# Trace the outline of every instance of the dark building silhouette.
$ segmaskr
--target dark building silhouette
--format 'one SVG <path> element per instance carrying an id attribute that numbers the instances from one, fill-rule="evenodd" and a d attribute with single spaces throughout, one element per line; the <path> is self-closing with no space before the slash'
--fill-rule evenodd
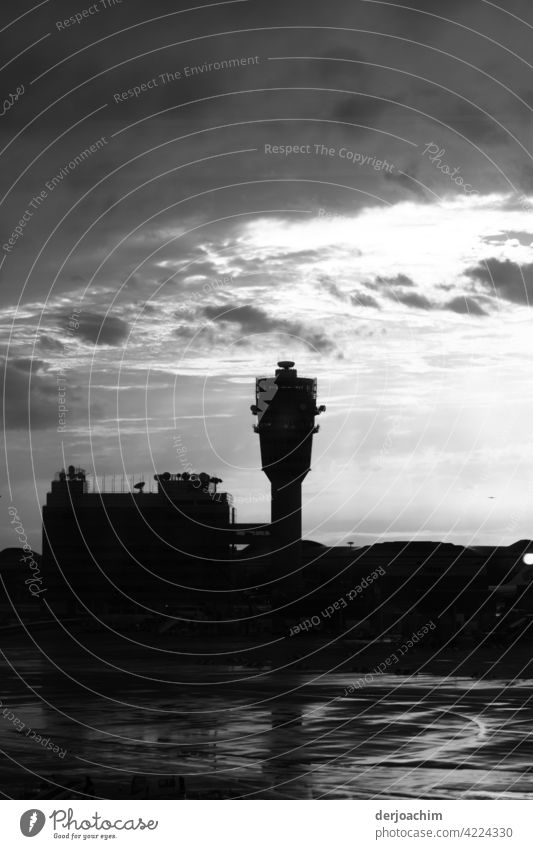
<path id="1" fill-rule="evenodd" d="M 294 557 L 302 536 L 302 483 L 310 469 L 313 436 L 318 430 L 314 417 L 325 410 L 325 406 L 316 407 L 317 379 L 299 377 L 292 361 L 280 361 L 273 377 L 256 378 L 256 402 L 251 408 L 253 414 L 257 416 L 257 424 L 253 427 L 260 439 L 262 468 L 271 483 L 271 532 L 279 547 L 291 547 L 286 556 Z"/>
<path id="2" fill-rule="evenodd" d="M 43 570 L 52 584 L 73 590 L 69 600 L 74 604 L 76 594 L 97 601 L 100 608 L 106 609 L 124 603 L 131 599 L 154 605 L 175 602 L 178 594 L 182 603 L 188 595 L 224 586 L 227 576 L 224 568 L 231 554 L 231 538 L 225 533 L 230 527 L 233 519 L 232 496 L 216 491 L 220 480 L 204 473 L 198 475 L 165 473 L 155 476 L 156 492 L 145 492 L 145 482 L 132 485 L 123 479 L 120 486 L 128 491 L 103 491 L 87 480 L 84 470 L 70 466 L 68 470 L 58 473 L 43 508 Z"/>

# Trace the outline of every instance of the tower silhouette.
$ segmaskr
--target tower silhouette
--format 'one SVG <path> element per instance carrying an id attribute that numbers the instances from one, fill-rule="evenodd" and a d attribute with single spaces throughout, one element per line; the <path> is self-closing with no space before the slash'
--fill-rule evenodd
<path id="1" fill-rule="evenodd" d="M 325 406 L 316 407 L 317 379 L 299 377 L 292 361 L 280 361 L 273 377 L 256 378 L 256 403 L 251 406 L 252 413 L 257 416 L 257 423 L 253 429 L 259 434 L 262 468 L 271 483 L 271 531 L 277 546 L 290 556 L 298 555 L 302 535 L 301 496 L 302 483 L 310 469 L 313 436 L 318 430 L 314 417 L 325 411 Z"/>

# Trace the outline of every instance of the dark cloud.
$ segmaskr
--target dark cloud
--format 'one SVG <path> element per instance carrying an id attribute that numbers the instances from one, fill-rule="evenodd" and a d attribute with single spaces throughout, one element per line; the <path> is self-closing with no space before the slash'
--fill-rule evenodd
<path id="1" fill-rule="evenodd" d="M 173 334 L 176 338 L 183 339 L 189 339 L 193 337 L 193 336 L 200 331 L 190 325 L 184 324 L 180 324 L 172 330 Z"/>
<path id="2" fill-rule="evenodd" d="M 415 86 L 417 72 L 462 91 L 463 84 L 473 102 L 484 84 L 479 75 L 437 53 L 405 44 L 400 37 L 415 27 L 430 28 L 437 45 L 446 51 L 455 29 L 422 14 L 377 4 L 359 4 L 356 32 L 341 29 L 355 26 L 350 0 L 333 0 L 327 11 L 339 28 L 324 25 L 324 5 L 315 0 L 266 0 L 181 12 L 171 0 L 154 0 L 149 9 L 142 0 L 128 0 L 59 33 L 54 21 L 73 12 L 70 0 L 46 4 L 9 31 L 8 58 L 28 46 L 31 29 L 36 37 L 49 31 L 51 35 L 6 68 L 5 94 L 24 82 L 27 92 L 1 123 L 6 142 L 48 103 L 57 104 L 10 146 L 3 160 L 6 188 L 29 162 L 35 163 L 7 198 L 5 233 L 8 237 L 33 193 L 101 134 L 109 143 L 63 179 L 34 217 L 8 258 L 10 278 L 2 282 L 1 299 L 16 304 L 23 265 L 75 200 L 102 178 L 102 182 L 57 232 L 32 291 L 27 287 L 27 300 L 45 291 L 51 272 L 73 243 L 71 228 L 78 234 L 114 201 L 126 197 L 130 188 L 145 187 L 105 216 L 69 261 L 55 288 L 90 279 L 95 255 L 110 250 L 133 225 L 184 196 L 202 198 L 160 218 L 161 228 L 175 232 L 187 224 L 252 210 L 290 208 L 284 194 L 290 190 L 296 208 L 308 212 L 327 199 L 332 208 L 365 206 L 402 200 L 432 200 L 415 181 L 424 159 L 403 138 L 421 145 L 433 138 L 420 128 L 426 121 L 416 110 L 439 114 L 426 106 L 432 86 Z M 267 158 L 260 152 L 265 142 L 325 142 L 338 150 L 344 145 L 395 163 L 392 173 L 354 168 L 338 157 Z M 258 54 L 261 62 L 232 71 L 202 73 L 185 79 L 184 67 L 228 57 Z M 481 192 L 493 190 L 494 167 L 478 180 L 477 152 L 468 147 L 453 152 L 454 159 Z M 230 182 L 236 171 L 241 181 L 284 176 L 294 168 L 306 183 L 259 182 L 252 187 L 209 193 L 210 189 Z M 460 124 L 485 119 L 479 111 L 448 96 L 445 111 Z M 493 46 L 462 29 L 465 50 L 479 51 L 479 67 L 486 68 Z M 140 239 L 126 242 L 119 260 L 122 268 L 134 268 Z M 512 148 L 499 150 L 499 135 L 488 154 L 507 172 Z M 140 95 L 120 100 L 114 95 L 155 79 L 157 84 Z M 142 248 L 162 240 L 160 228 L 142 227 Z M 382 128 L 387 134 L 333 124 L 330 118 Z M 190 236 L 185 259 L 199 254 L 200 231 Z M 526 138 L 526 118 L 517 112 L 513 132 Z M 191 265 L 191 273 L 218 274 L 214 266 Z M 163 83 L 159 75 L 170 71 L 183 73 L 176 82 Z M 150 115 L 150 120 L 112 138 L 112 133 Z M 234 149 L 258 149 L 257 155 L 225 156 Z M 134 277 L 127 285 L 132 301 L 142 284 Z M 338 189 L 357 174 L 357 192 Z M 59 66 L 31 86 L 29 80 L 60 62 Z M 465 3 L 453 3 L 456 14 L 467 15 Z M 517 156 L 517 184 L 526 190 Z M 412 107 L 415 112 L 386 102 L 387 97 Z M 435 88 L 436 104 L 445 103 L 441 89 Z M 407 78 L 378 64 L 409 72 Z M 160 16 L 169 15 L 139 27 L 136 23 Z M 190 39 L 195 41 L 172 48 L 172 42 Z M 294 58 L 268 62 L 274 54 Z M 183 169 L 183 164 L 203 159 L 201 163 Z M 127 167 L 125 162 L 139 153 L 140 157 Z M 303 18 L 310 27 L 297 29 Z M 318 181 L 325 182 L 318 199 Z"/>
<path id="3" fill-rule="evenodd" d="M 444 94 L 440 89 L 436 94 L 436 114 L 441 121 L 475 143 L 486 142 L 495 142 L 506 138 L 505 131 L 499 127 L 495 120 L 474 105 Z M 500 111 L 497 118 L 505 125 L 505 120 Z"/>
<path id="4" fill-rule="evenodd" d="M 411 195 L 414 195 L 419 202 L 428 202 L 431 198 L 430 192 L 424 189 L 416 176 L 419 170 L 412 167 L 405 168 L 400 172 L 396 170 L 392 171 L 382 171 L 382 179 L 392 188 L 397 189 L 396 193 L 404 200 L 406 191 Z"/>
<path id="5" fill-rule="evenodd" d="M 129 326 L 127 322 L 120 318 L 115 316 L 107 316 L 94 313 L 81 313 L 78 319 L 79 327 L 72 330 L 72 336 L 81 340 L 93 344 L 115 346 L 120 344 L 128 337 L 129 331 Z M 63 327 L 68 327 L 70 314 L 66 313 L 61 313 L 58 317 L 63 321 Z"/>
<path id="6" fill-rule="evenodd" d="M 390 286 L 394 287 L 398 286 L 407 287 L 411 287 L 415 285 L 412 279 L 406 275 L 401 273 L 391 277 L 379 276 L 376 277 L 375 283 L 382 285 Z"/>
<path id="7" fill-rule="evenodd" d="M 19 371 L 27 373 L 31 371 L 35 373 L 41 372 L 47 370 L 47 364 L 42 360 L 36 359 L 29 357 L 24 357 L 11 360 L 12 367 Z"/>
<path id="8" fill-rule="evenodd" d="M 356 306 L 369 307 L 378 309 L 380 308 L 378 302 L 372 296 L 362 292 L 353 292 L 350 296 L 352 303 Z"/>
<path id="9" fill-rule="evenodd" d="M 475 298 L 466 295 L 462 295 L 454 298 L 447 302 L 443 307 L 443 309 L 450 310 L 456 313 L 483 316 L 487 315 L 487 312 L 483 309 Z"/>
<path id="10" fill-rule="evenodd" d="M 7 429 L 41 429 L 58 425 L 57 383 L 54 376 L 47 372 L 47 365 L 42 361 L 29 358 L 21 358 L 9 362 L 3 361 L 2 368 L 5 384 L 5 399 L 0 400 L 2 407 L 2 421 Z"/>
<path id="11" fill-rule="evenodd" d="M 300 250 L 301 249 L 292 250 L 289 244 L 279 249 L 278 256 L 284 260 L 288 258 L 292 261 L 298 261 L 302 263 L 307 261 L 315 263 L 317 256 L 316 249 Z"/>
<path id="12" fill-rule="evenodd" d="M 324 352 L 332 351 L 335 346 L 325 334 L 314 331 L 301 322 L 270 317 L 261 309 L 251 305 L 235 306 L 227 304 L 223 306 L 205 306 L 202 311 L 204 316 L 210 320 L 230 323 L 238 325 L 244 334 L 268 333 L 281 333 L 296 337 L 310 346 L 314 350 Z"/>
<path id="13" fill-rule="evenodd" d="M 390 299 L 416 309 L 430 310 L 437 308 L 436 304 L 432 302 L 424 295 L 412 290 L 415 284 L 413 280 L 405 274 L 400 273 L 396 275 L 388 277 L 382 276 L 377 276 L 372 287 L 383 289 L 383 293 Z"/>
<path id="14" fill-rule="evenodd" d="M 223 307 L 215 306 L 207 306 L 203 308 L 203 314 L 209 319 L 229 322 L 239 324 L 243 331 L 249 333 L 257 333 L 273 331 L 277 331 L 281 324 L 285 324 L 285 322 L 270 317 L 262 310 L 251 305 L 238 306 L 224 305 Z"/>
<path id="15" fill-rule="evenodd" d="M 323 353 L 332 353 L 335 349 L 335 345 L 325 334 L 317 332 L 310 331 L 303 325 L 293 325 L 291 331 L 292 335 L 298 337 L 310 347 L 312 351 Z"/>
<path id="16" fill-rule="evenodd" d="M 319 61 L 313 63 L 313 71 L 317 79 L 324 85 L 328 87 L 346 89 L 347 70 L 354 84 L 355 80 L 359 86 L 364 83 L 368 83 L 373 74 L 373 70 L 368 65 L 364 64 L 365 56 L 361 51 L 354 49 L 353 45 L 347 44 L 343 47 L 331 46 L 327 51 L 323 51 Z"/>
<path id="17" fill-rule="evenodd" d="M 410 307 L 427 310 L 435 309 L 436 305 L 433 303 L 425 296 L 416 292 L 405 292 L 397 291 L 388 293 L 387 293 L 390 298 Z"/>
<path id="18" fill-rule="evenodd" d="M 320 278 L 319 282 L 322 289 L 334 297 L 340 300 L 344 300 L 345 296 L 336 283 L 330 280 L 325 278 Z"/>
<path id="19" fill-rule="evenodd" d="M 43 351 L 49 353 L 62 353 L 65 348 L 62 342 L 51 337 L 43 333 L 39 338 L 38 343 L 38 347 Z"/>
<path id="20" fill-rule="evenodd" d="M 509 260 L 501 260 L 497 258 L 489 258 L 484 262 L 466 270 L 465 275 L 474 281 L 481 284 L 490 292 L 501 298 L 514 303 L 531 305 L 533 296 L 533 263 L 521 265 L 514 263 Z"/>
<path id="21" fill-rule="evenodd" d="M 191 319 L 193 318 L 195 314 L 194 303 L 185 301 L 177 310 L 173 312 L 173 317 L 181 321 Z"/>
<path id="22" fill-rule="evenodd" d="M 525 231 L 516 231 L 510 230 L 501 233 L 493 234 L 483 237 L 482 241 L 491 244 L 500 245 L 505 243 L 510 240 L 517 240 L 521 245 L 530 246 L 533 242 L 533 233 Z"/>
<path id="23" fill-rule="evenodd" d="M 363 124 L 374 126 L 377 118 L 382 114 L 388 105 L 382 100 L 370 95 L 365 97 L 355 94 L 343 98 L 332 111 L 332 117 L 336 120 L 351 123 Z"/>

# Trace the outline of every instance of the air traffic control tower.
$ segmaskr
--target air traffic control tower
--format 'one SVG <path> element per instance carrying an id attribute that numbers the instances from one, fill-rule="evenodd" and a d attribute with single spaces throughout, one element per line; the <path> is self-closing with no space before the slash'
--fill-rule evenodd
<path id="1" fill-rule="evenodd" d="M 259 434 L 263 470 L 271 483 L 271 532 L 279 549 L 290 555 L 297 553 L 302 535 L 302 522 L 301 518 L 302 500 L 301 493 L 302 483 L 310 469 L 313 435 L 319 428 L 315 423 L 315 417 L 326 410 L 325 406 L 316 407 L 317 379 L 299 377 L 292 361 L 280 361 L 273 377 L 256 378 L 256 402 L 251 408 L 253 414 L 258 416 L 254 431 Z"/>

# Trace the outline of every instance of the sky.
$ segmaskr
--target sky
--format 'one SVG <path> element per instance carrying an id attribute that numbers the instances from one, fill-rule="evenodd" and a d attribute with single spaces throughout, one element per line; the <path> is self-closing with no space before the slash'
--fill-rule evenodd
<path id="1" fill-rule="evenodd" d="M 533 536 L 532 358 L 533 216 L 531 8 L 525 0 L 509 0 L 504 7 L 487 0 L 413 0 L 409 5 L 375 0 L 238 0 L 224 3 L 48 0 L 34 4 L 2 3 L 0 303 L 4 442 L 0 548 L 18 544 L 6 508 L 15 504 L 33 548 L 40 552 L 40 509 L 54 473 L 67 463 L 83 466 L 89 475 L 144 475 L 192 467 L 219 476 L 235 499 L 238 521 L 268 521 L 270 504 L 251 412 L 255 377 L 271 375 L 278 359 L 294 359 L 301 375 L 318 378 L 319 402 L 327 406 L 314 441 L 313 468 L 304 485 L 304 535 L 327 544 L 413 538 L 472 544 L 505 544 Z"/>

